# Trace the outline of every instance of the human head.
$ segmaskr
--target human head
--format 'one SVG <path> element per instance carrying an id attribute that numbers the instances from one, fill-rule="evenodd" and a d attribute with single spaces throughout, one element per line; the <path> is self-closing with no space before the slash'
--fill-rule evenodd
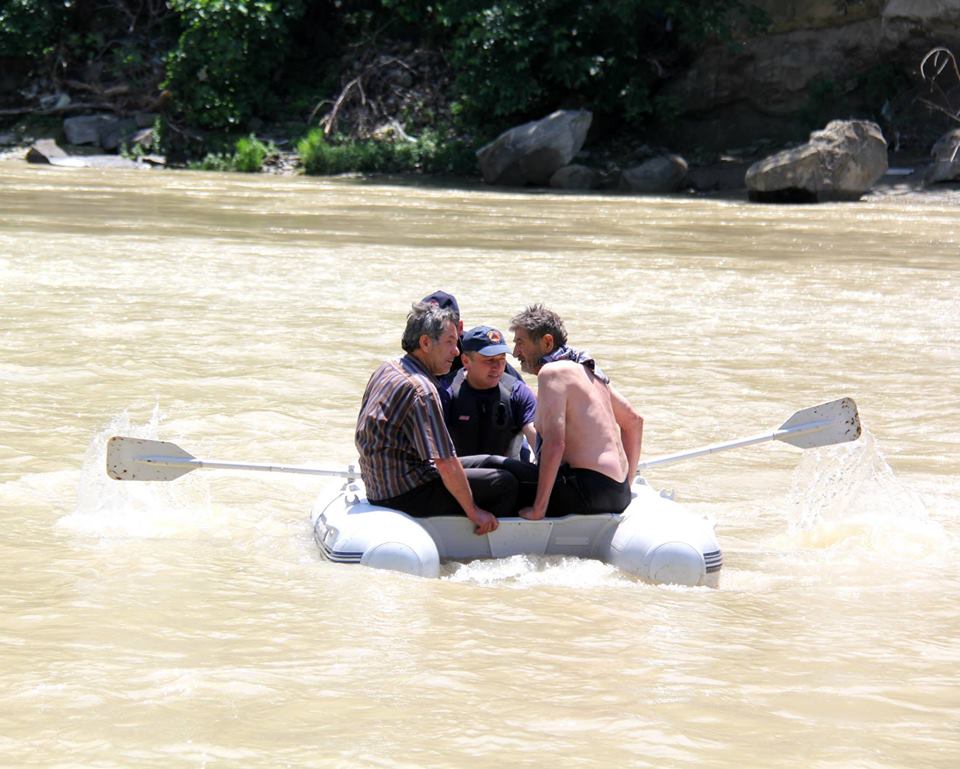
<path id="1" fill-rule="evenodd" d="M 458 353 L 458 327 L 453 310 L 442 308 L 436 304 L 419 302 L 414 304 L 408 316 L 401 342 L 402 350 L 416 357 L 435 375 L 446 374 Z"/>
<path id="2" fill-rule="evenodd" d="M 566 344 L 567 335 L 564 323 L 558 314 L 538 303 L 527 307 L 511 320 L 510 330 L 514 333 L 514 356 L 521 364 L 522 370 L 531 373 L 537 373 L 541 367 L 540 358 Z"/>
<path id="3" fill-rule="evenodd" d="M 438 290 L 424 297 L 421 301 L 423 303 L 435 304 L 441 308 L 452 310 L 455 316 L 455 321 L 459 323 L 460 319 L 460 311 L 458 303 L 456 299 L 453 295 L 441 290 Z"/>
<path id="4" fill-rule="evenodd" d="M 477 326 L 465 332 L 461 340 L 462 360 L 467 381 L 474 389 L 487 389 L 497 386 L 506 368 L 506 354 L 509 350 L 501 331 L 489 326 Z"/>

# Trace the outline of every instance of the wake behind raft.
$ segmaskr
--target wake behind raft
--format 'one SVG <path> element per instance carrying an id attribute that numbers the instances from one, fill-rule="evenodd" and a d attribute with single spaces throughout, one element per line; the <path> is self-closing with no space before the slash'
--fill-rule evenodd
<path id="1" fill-rule="evenodd" d="M 620 514 L 572 515 L 533 521 L 517 518 L 500 518 L 498 530 L 485 535 L 474 535 L 472 523 L 464 516 L 413 517 L 396 510 L 367 503 L 357 470 L 245 463 L 199 459 L 170 442 L 115 436 L 108 441 L 106 462 L 108 475 L 116 480 L 169 481 L 198 468 L 266 471 L 344 477 L 347 485 L 332 497 L 317 498 L 312 513 L 314 536 L 323 557 L 332 562 L 363 565 L 426 577 L 439 577 L 441 562 L 510 557 L 521 554 L 537 556 L 562 555 L 600 560 L 649 583 L 718 587 L 723 558 L 712 522 L 653 490 L 641 479 L 634 484 L 632 503 Z M 641 463 L 640 469 L 776 439 L 804 449 L 855 440 L 862 434 L 855 401 L 845 398 L 799 411 L 771 432 L 674 454 Z"/>

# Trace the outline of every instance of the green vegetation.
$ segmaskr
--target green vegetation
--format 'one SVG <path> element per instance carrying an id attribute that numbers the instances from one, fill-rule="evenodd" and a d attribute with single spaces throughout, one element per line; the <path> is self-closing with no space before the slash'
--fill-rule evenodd
<path id="1" fill-rule="evenodd" d="M 178 16 L 183 30 L 167 59 L 167 76 L 162 86 L 174 93 L 180 118 L 189 126 L 222 130 L 235 128 L 269 106 L 273 80 L 282 73 L 287 50 L 286 45 L 290 24 L 299 19 L 303 12 L 303 3 L 296 0 L 170 0 L 170 7 Z"/>
<path id="2" fill-rule="evenodd" d="M 232 153 L 208 153 L 201 161 L 189 163 L 190 167 L 198 170 L 219 171 L 231 171 L 253 173 L 261 171 L 267 158 L 277 154 L 277 148 L 272 142 L 264 143 L 254 135 L 237 139 Z"/>
<path id="3" fill-rule="evenodd" d="M 634 131 L 669 123 L 680 106 L 661 95 L 662 88 L 707 40 L 731 39 L 735 26 L 756 23 L 759 18 L 747 0 L 606 0 L 594 4 L 575 0 L 61 0 L 4 0 L 0 9 L 0 56 L 32 61 L 33 72 L 50 91 L 81 81 L 91 94 L 141 93 L 141 104 L 128 99 L 121 108 L 159 111 L 158 147 L 171 160 L 250 171 L 262 166 L 266 144 L 246 135 L 266 123 L 299 121 L 304 166 L 309 173 L 422 171 L 462 173 L 475 167 L 472 149 L 507 126 L 538 117 L 560 107 L 589 107 L 607 132 Z M 416 81 L 425 76 L 403 63 L 408 82 L 384 81 L 383 55 L 367 56 L 364 72 L 349 68 L 363 52 L 384 50 L 433 51 L 446 68 L 440 85 Z M 362 131 L 341 119 L 329 140 L 314 128 L 344 95 L 368 111 Z M 414 99 L 390 105 L 401 89 L 432 87 L 443 91 L 428 103 Z M 401 120 L 400 139 L 374 139 L 375 119 Z M 367 99 L 364 84 L 382 89 Z M 346 93 L 352 77 L 357 87 Z"/>
<path id="4" fill-rule="evenodd" d="M 731 0 L 610 0 L 598 3 L 585 3 L 580 0 L 443 0 L 435 5 L 437 22 L 451 32 L 450 48 L 457 75 L 458 105 L 466 119 L 474 122 L 490 116 L 506 118 L 549 111 L 559 104 L 589 105 L 598 114 L 637 126 L 658 118 L 656 92 L 670 70 L 707 39 L 729 39 L 732 19 L 743 17 L 752 25 L 761 21 L 747 3 Z"/>
<path id="5" fill-rule="evenodd" d="M 45 2 L 38 0 L 5 0 L 0 9 L 0 56 L 15 56 L 40 57 L 48 53 L 51 47 L 58 38 L 66 8 L 64 4 Z"/>
<path id="6" fill-rule="evenodd" d="M 368 173 L 372 172 L 395 173 L 423 172 L 437 174 L 469 174 L 474 170 L 475 158 L 472 149 L 453 139 L 441 141 L 436 134 L 429 131 L 416 140 L 396 142 L 390 141 L 364 141 L 342 140 L 337 143 L 328 142 L 321 129 L 313 129 L 296 145 L 306 174 L 331 175 L 351 172 Z"/>

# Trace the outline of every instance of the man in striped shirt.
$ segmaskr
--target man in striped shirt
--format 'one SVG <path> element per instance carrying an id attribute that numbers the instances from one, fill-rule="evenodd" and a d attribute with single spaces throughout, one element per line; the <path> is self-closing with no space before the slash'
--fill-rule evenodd
<path id="1" fill-rule="evenodd" d="M 370 503 L 401 510 L 415 516 L 465 514 L 474 523 L 476 534 L 486 534 L 498 528 L 497 515 L 513 515 L 519 483 L 514 475 L 503 469 L 473 467 L 469 458 L 466 468 L 457 455 L 445 423 L 435 377 L 445 374 L 458 354 L 458 329 L 454 313 L 435 304 L 416 303 L 408 316 L 401 344 L 405 354 L 401 359 L 384 363 L 374 373 L 367 384 L 357 422 L 356 439 L 362 476 Z"/>

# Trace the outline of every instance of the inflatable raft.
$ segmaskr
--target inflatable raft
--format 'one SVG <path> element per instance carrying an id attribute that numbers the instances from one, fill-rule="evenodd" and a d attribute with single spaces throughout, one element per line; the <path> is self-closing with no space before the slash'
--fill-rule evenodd
<path id="1" fill-rule="evenodd" d="M 576 515 L 532 521 L 519 518 L 499 518 L 499 528 L 486 535 L 475 535 L 472 523 L 464 516 L 413 517 L 399 511 L 370 504 L 364 497 L 362 481 L 350 481 L 334 498 L 319 498 L 312 509 L 313 534 L 323 557 L 332 562 L 392 570 L 423 577 L 439 577 L 441 562 L 510 557 L 519 554 L 539 556 L 555 555 L 597 559 L 650 583 L 718 587 L 723 557 L 711 521 L 692 512 L 641 482 L 634 485 L 634 499 L 622 514 Z"/>

